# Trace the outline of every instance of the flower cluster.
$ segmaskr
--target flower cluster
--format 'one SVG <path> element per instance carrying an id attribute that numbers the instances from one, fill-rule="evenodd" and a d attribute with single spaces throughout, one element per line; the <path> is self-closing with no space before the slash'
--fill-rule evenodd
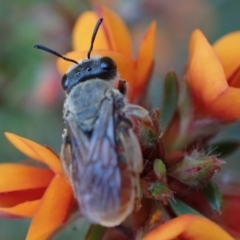
<path id="1" fill-rule="evenodd" d="M 240 38 L 240 32 L 231 33 L 221 38 L 212 47 L 200 30 L 195 30 L 192 34 L 190 42 L 190 57 L 188 66 L 187 79 L 189 83 L 193 97 L 198 107 L 204 112 L 210 116 L 224 120 L 231 121 L 236 120 L 240 118 L 239 106 L 240 104 L 238 96 L 239 96 L 239 71 L 240 63 L 239 61 L 240 51 L 238 47 L 238 43 Z"/>
<path id="2" fill-rule="evenodd" d="M 140 237 L 145 240 L 170 239 L 231 239 L 239 234 L 239 229 L 228 220 L 227 212 L 233 212 L 230 202 L 234 200 L 228 194 L 222 195 L 221 190 L 214 179 L 215 173 L 219 172 L 224 161 L 219 159 L 220 145 L 219 152 L 211 145 L 211 141 L 223 126 L 239 119 L 240 115 L 239 107 L 240 49 L 239 44 L 240 32 L 231 33 L 218 40 L 212 47 L 200 30 L 195 30 L 192 34 L 189 47 L 190 54 L 184 78 L 189 93 L 184 100 L 180 99 L 180 81 L 174 72 L 169 72 L 164 80 L 163 105 L 160 111 L 156 109 L 151 111 L 152 127 L 137 124 L 135 131 L 139 139 L 144 160 L 144 166 L 140 182 L 143 196 L 141 210 L 133 212 L 123 227 L 123 231 L 119 228 L 104 229 L 101 234 L 104 239 L 130 239 Z M 68 221 L 71 214 L 82 210 L 77 209 L 71 184 L 64 175 L 59 158 L 48 148 L 26 139 L 10 133 L 5 133 L 8 140 L 18 149 L 38 164 L 24 164 L 8 163 L 0 164 L 0 216 L 5 217 L 28 217 L 32 219 L 26 239 L 30 240 L 39 239 L 48 239 Z M 102 7 L 95 12 L 90 11 L 83 13 L 78 19 L 73 30 L 73 51 L 66 54 L 67 57 L 77 61 L 86 58 L 94 26 L 99 18 L 104 18 L 103 23 L 97 34 L 92 55 L 109 56 L 116 61 L 121 78 L 126 80 L 129 86 L 128 97 L 130 102 L 139 103 L 143 101 L 153 67 L 153 57 L 156 29 L 156 22 L 151 23 L 140 45 L 137 57 L 133 56 L 131 39 L 129 31 L 120 17 L 108 8 Z M 72 63 L 59 59 L 57 63 L 60 72 L 65 73 Z M 88 236 L 95 234 L 96 228 L 90 226 Z M 222 207 L 222 201 L 226 201 L 227 210 Z M 127 236 L 129 231 L 132 237 Z"/>
<path id="3" fill-rule="evenodd" d="M 45 165 L 37 167 L 33 165 L 6 163 L 0 165 L 0 171 L 1 175 L 0 182 L 0 189 L 1 195 L 0 206 L 0 215 L 6 217 L 31 217 L 32 221 L 26 239 L 46 239 L 53 234 L 56 229 L 64 223 L 74 203 L 72 189 L 65 179 L 59 159 L 51 150 L 34 142 L 10 133 L 6 133 L 6 137 L 14 146 L 31 159 Z M 60 190 L 64 193 L 65 194 L 60 194 Z"/>
<path id="4" fill-rule="evenodd" d="M 152 22 L 147 31 L 140 46 L 137 57 L 133 57 L 131 36 L 129 31 L 120 17 L 116 14 L 107 8 L 102 7 L 95 12 L 89 11 L 82 14 L 78 19 L 73 30 L 73 51 L 66 54 L 66 56 L 72 59 L 85 59 L 89 48 L 89 43 L 91 42 L 92 32 L 98 19 L 103 18 L 104 20 L 101 27 L 98 32 L 94 44 L 94 48 L 92 52 L 92 56 L 96 55 L 103 56 L 108 56 L 114 59 L 117 65 L 121 78 L 127 80 L 130 89 L 128 97 L 131 102 L 136 102 L 146 90 L 147 84 L 149 79 L 148 77 L 151 71 L 153 64 L 153 56 L 156 27 L 156 23 Z M 62 74 L 66 72 L 71 64 L 59 58 L 58 65 L 59 69 Z"/>

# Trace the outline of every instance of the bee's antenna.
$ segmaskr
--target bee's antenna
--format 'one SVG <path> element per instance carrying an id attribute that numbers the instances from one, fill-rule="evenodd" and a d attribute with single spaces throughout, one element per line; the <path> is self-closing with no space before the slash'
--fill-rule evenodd
<path id="1" fill-rule="evenodd" d="M 96 24 L 93 32 L 91 40 L 91 44 L 89 50 L 87 54 L 87 57 L 89 60 L 91 52 L 93 48 L 94 41 L 98 30 L 103 20 L 103 18 L 100 18 Z"/>
<path id="2" fill-rule="evenodd" d="M 42 50 L 57 56 L 60 57 L 65 60 L 68 61 L 78 64 L 78 62 L 72 59 L 70 59 L 58 53 L 53 50 L 46 47 L 42 45 L 34 45 L 34 48 Z"/>

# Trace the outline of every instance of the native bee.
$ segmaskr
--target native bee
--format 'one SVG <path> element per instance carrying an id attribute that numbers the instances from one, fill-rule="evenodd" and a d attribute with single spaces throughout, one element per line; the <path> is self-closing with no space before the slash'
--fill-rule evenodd
<path id="1" fill-rule="evenodd" d="M 143 167 L 141 149 L 137 138 L 133 132 L 131 117 L 133 116 L 148 124 L 152 124 L 148 111 L 138 105 L 128 104 L 126 100 L 126 81 L 119 79 L 116 64 L 112 58 L 108 57 L 90 57 L 95 37 L 102 20 L 100 19 L 95 28 L 92 37 L 91 45 L 87 55 L 87 58 L 78 62 L 72 59 L 67 58 L 52 50 L 41 45 L 36 45 L 35 47 L 53 54 L 76 64 L 62 77 L 62 86 L 66 93 L 66 99 L 64 103 L 63 116 L 66 127 L 63 133 L 63 143 L 61 149 L 60 158 L 65 172 L 69 181 L 73 187 L 75 196 L 79 205 L 81 214 L 89 219 L 93 222 L 106 226 L 114 226 L 118 225 L 125 220 L 128 215 L 133 211 L 139 191 L 139 176 Z M 113 88 L 113 81 L 118 81 L 118 89 Z"/>

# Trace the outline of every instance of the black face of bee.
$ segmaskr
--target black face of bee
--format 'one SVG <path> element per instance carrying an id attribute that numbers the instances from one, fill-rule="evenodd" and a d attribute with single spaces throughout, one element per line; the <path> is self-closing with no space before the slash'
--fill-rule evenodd
<path id="1" fill-rule="evenodd" d="M 103 57 L 99 58 L 93 59 L 95 58 L 86 59 L 70 71 L 63 76 L 62 81 L 62 85 L 64 90 L 68 92 L 76 85 L 79 83 L 89 80 L 98 78 L 104 80 L 108 81 L 113 79 L 116 77 L 117 71 L 116 63 L 109 57 Z"/>

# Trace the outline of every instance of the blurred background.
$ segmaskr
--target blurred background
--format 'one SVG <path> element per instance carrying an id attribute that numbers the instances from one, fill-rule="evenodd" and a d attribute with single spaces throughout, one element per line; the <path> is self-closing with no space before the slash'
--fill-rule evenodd
<path id="1" fill-rule="evenodd" d="M 61 88 L 61 77 L 56 68 L 56 58 L 49 54 L 33 49 L 34 44 L 43 44 L 63 54 L 71 50 L 71 30 L 76 19 L 83 11 L 93 9 L 93 5 L 102 4 L 109 7 L 119 13 L 126 22 L 132 34 L 135 52 L 137 50 L 142 37 L 150 22 L 155 19 L 158 27 L 155 52 L 155 69 L 149 89 L 149 101 L 151 106 L 160 107 L 161 91 L 161 83 L 167 71 L 174 69 L 179 76 L 183 73 L 188 57 L 188 42 L 192 31 L 196 28 L 201 29 L 211 43 L 226 33 L 240 29 L 240 0 L 121 0 L 90 1 L 80 0 L 76 1 L 72 0 L 67 1 L 59 0 L 44 1 L 28 0 L 16 0 L 8 1 L 0 0 L 0 138 L 0 162 L 20 162 L 26 158 L 8 143 L 3 134 L 8 131 L 33 140 L 39 143 L 48 145 L 58 153 L 61 145 L 61 135 L 63 127 L 62 114 L 62 107 L 64 99 L 64 94 Z M 29 224 L 29 220 L 0 219 L 0 239 L 24 239 Z"/>

